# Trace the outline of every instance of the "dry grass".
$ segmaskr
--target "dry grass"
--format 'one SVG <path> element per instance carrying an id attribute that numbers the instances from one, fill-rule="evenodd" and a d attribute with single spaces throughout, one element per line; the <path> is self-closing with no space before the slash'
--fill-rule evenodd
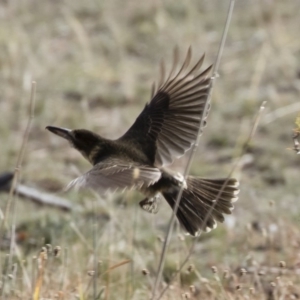
<path id="1" fill-rule="evenodd" d="M 196 57 L 206 51 L 206 66 L 215 60 L 229 3 L 215 0 L 207 1 L 125 1 L 41 1 L 27 0 L 22 2 L 12 1 L 0 2 L 0 78 L 1 82 L 0 111 L 1 155 L 0 172 L 14 169 L 28 118 L 28 107 L 32 80 L 37 81 L 35 117 L 28 143 L 20 178 L 27 184 L 52 193 L 60 193 L 62 187 L 78 174 L 87 170 L 89 166 L 79 154 L 63 141 L 47 133 L 44 129 L 47 125 L 90 128 L 105 136 L 117 137 L 125 131 L 150 97 L 150 85 L 157 74 L 160 59 L 164 58 L 169 64 L 173 46 L 178 45 L 185 52 L 190 44 Z M 233 214 L 214 231 L 201 237 L 187 266 L 172 283 L 172 288 L 164 295 L 164 299 L 298 299 L 300 295 L 299 164 L 299 157 L 287 149 L 293 147 L 292 134 L 299 96 L 300 49 L 298 12 L 300 7 L 299 1 L 253 1 L 237 1 L 214 92 L 209 120 L 191 169 L 192 174 L 203 176 L 227 176 L 252 125 L 254 116 L 263 101 L 267 101 L 266 113 L 236 175 L 241 181 L 241 194 Z M 9 269 L 9 231 L 1 234 L 0 268 L 4 285 L 1 294 L 3 299 L 148 299 L 151 293 L 170 209 L 164 203 L 158 215 L 153 216 L 139 210 L 136 203 L 141 196 L 132 192 L 104 199 L 91 193 L 70 193 L 61 195 L 81 205 L 84 211 L 67 213 L 37 206 L 27 201 L 16 199 L 16 247 Z M 192 240 L 176 228 L 167 257 L 162 279 L 167 283 L 185 257 Z M 0 193 L 0 208 L 4 213 L 8 198 L 8 194 Z M 182 171 L 185 158 L 173 166 Z M 62 247 L 58 256 L 54 254 L 54 246 Z M 13 220 L 9 217 L 8 224 L 10 229 Z M 41 251 L 46 244 L 52 244 Z"/>

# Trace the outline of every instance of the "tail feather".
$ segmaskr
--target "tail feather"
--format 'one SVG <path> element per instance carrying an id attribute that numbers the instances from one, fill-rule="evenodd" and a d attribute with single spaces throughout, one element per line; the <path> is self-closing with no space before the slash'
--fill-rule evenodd
<path id="1" fill-rule="evenodd" d="M 202 229 L 204 231 L 209 231 L 217 226 L 216 221 L 223 222 L 224 218 L 223 214 L 230 214 L 234 207 L 232 203 L 238 200 L 237 196 L 239 192 L 238 188 L 239 184 L 237 180 L 232 178 L 228 179 L 206 179 L 189 176 L 187 179 L 187 188 L 183 190 L 182 196 L 180 202 L 177 213 L 177 217 L 181 225 L 186 229 L 188 233 L 196 237 Z M 178 191 L 171 192 L 164 192 L 163 195 L 171 207 L 174 208 Z"/>

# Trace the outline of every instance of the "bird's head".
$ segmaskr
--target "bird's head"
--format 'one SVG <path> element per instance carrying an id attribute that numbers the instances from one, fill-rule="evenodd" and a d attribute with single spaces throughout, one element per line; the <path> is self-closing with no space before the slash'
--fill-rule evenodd
<path id="1" fill-rule="evenodd" d="M 67 140 L 71 145 L 73 147 L 79 151 L 83 156 L 93 164 L 95 163 L 95 159 L 98 154 L 103 150 L 104 140 L 102 137 L 88 130 L 82 129 L 76 129 L 74 130 L 52 126 L 47 126 L 46 129 L 55 134 Z"/>

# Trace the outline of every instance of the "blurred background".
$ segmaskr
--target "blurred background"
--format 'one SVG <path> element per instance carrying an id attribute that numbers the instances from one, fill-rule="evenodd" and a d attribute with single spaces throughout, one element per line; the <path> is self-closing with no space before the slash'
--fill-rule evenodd
<path id="1" fill-rule="evenodd" d="M 0 173 L 14 170 L 28 119 L 31 82 L 37 81 L 35 115 L 21 171 L 21 182 L 37 190 L 61 197 L 73 204 L 71 211 L 62 211 L 55 207 L 40 206 L 29 200 L 17 198 L 7 214 L 8 193 L 0 193 L 0 207 L 7 220 L 8 228 L 15 224 L 18 256 L 14 252 L 11 263 L 6 262 L 12 233 L 2 225 L 0 263 L 5 284 L 1 295 L 6 294 L 9 299 L 20 299 L 31 294 L 37 284 L 35 280 L 38 276 L 36 261 L 32 259 L 45 244 L 58 245 L 62 248 L 62 255 L 47 265 L 41 290 L 43 297 L 65 299 L 93 299 L 90 271 L 95 269 L 94 260 L 100 261 L 96 267 L 101 270 L 97 279 L 98 299 L 146 299 L 151 290 L 171 210 L 164 202 L 157 216 L 140 210 L 137 204 L 142 196 L 134 192 L 102 197 L 90 192 L 61 192 L 67 183 L 91 167 L 68 143 L 44 130 L 47 125 L 93 130 L 105 137 L 117 138 L 128 129 L 150 98 L 151 84 L 157 79 L 162 58 L 170 68 L 174 46 L 178 45 L 183 59 L 188 47 L 192 46 L 194 62 L 205 52 L 205 67 L 215 62 L 230 1 L 207 0 L 195 1 L 139 1 L 135 0 L 39 1 L 32 0 L 4 1 L 0 3 L 0 128 L 1 146 Z M 236 2 L 219 72 L 214 88 L 208 124 L 203 134 L 191 168 L 191 174 L 206 177 L 226 177 L 241 154 L 241 150 L 250 133 L 261 103 L 266 103 L 256 134 L 242 154 L 240 162 L 234 174 L 241 182 L 240 197 L 231 216 L 213 232 L 202 235 L 189 262 L 172 283 L 172 289 L 165 294 L 165 299 L 180 299 L 188 296 L 192 299 L 219 299 L 220 295 L 230 295 L 230 299 L 251 296 L 251 288 L 256 289 L 256 299 L 277 299 L 276 295 L 299 298 L 300 247 L 299 212 L 299 157 L 291 150 L 293 146 L 292 134 L 296 117 L 300 110 L 300 76 L 299 1 L 252 0 Z M 183 260 L 193 240 L 176 226 L 167 258 L 163 278 L 167 283 Z M 174 164 L 173 169 L 182 171 L 188 158 L 184 157 Z M 15 277 L 6 283 L 4 276 L 11 273 L 10 265 L 15 266 Z M 111 271 L 106 270 L 122 261 L 127 262 Z M 284 273 L 279 266 L 280 260 L 285 262 Z M 240 268 L 245 268 L 248 274 L 241 276 Z M 220 270 L 216 273 L 211 272 L 212 265 Z M 228 270 L 228 276 L 222 277 L 224 270 Z M 20 260 L 26 262 L 21 268 Z M 218 283 L 217 276 L 223 279 Z"/>

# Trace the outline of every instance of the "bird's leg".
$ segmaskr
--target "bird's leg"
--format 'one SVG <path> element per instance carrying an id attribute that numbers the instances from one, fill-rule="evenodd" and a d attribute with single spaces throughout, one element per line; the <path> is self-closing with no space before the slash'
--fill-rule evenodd
<path id="1" fill-rule="evenodd" d="M 140 207 L 144 210 L 150 213 L 155 214 L 157 213 L 159 209 L 160 195 L 161 194 L 156 194 L 152 197 L 143 199 L 143 200 L 139 202 Z"/>

